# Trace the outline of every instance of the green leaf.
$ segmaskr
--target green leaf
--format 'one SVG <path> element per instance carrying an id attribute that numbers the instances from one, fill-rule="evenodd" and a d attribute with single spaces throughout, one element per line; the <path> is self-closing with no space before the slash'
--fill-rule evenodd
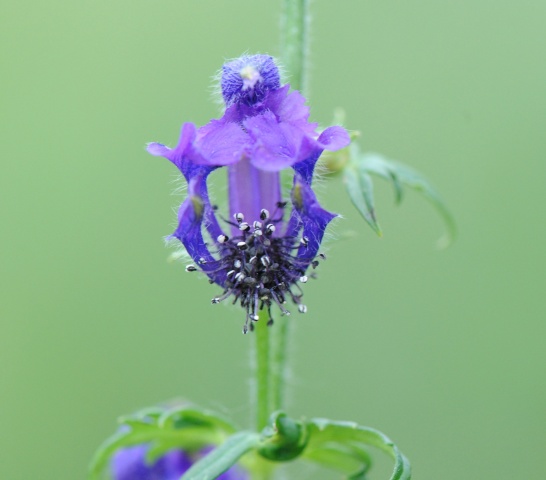
<path id="1" fill-rule="evenodd" d="M 146 460 L 151 463 L 171 449 L 178 448 L 191 452 L 198 450 L 208 445 L 219 445 L 234 431 L 234 427 L 225 419 L 209 411 L 186 406 L 169 409 L 148 409 L 120 419 L 123 428 L 114 434 L 99 447 L 91 463 L 89 478 L 95 480 L 101 478 L 108 466 L 111 457 L 118 449 L 140 444 L 150 444 Z"/>
<path id="2" fill-rule="evenodd" d="M 394 443 L 384 434 L 374 429 L 360 426 L 352 422 L 342 422 L 323 419 L 313 419 L 307 423 L 310 437 L 307 449 L 304 453 L 304 457 L 324 464 L 328 464 L 342 471 L 350 466 L 346 456 L 350 456 L 352 451 L 341 449 L 345 447 L 358 445 L 360 449 L 362 445 L 377 447 L 391 456 L 395 464 L 390 480 L 409 480 L 412 476 L 409 462 Z M 355 459 L 360 453 L 364 468 L 356 472 L 349 478 L 364 478 L 367 466 L 369 466 L 369 460 L 364 450 L 352 452 Z M 337 450 L 332 456 L 332 449 Z"/>
<path id="3" fill-rule="evenodd" d="M 350 148 L 351 159 L 345 168 L 344 180 L 350 199 L 360 213 L 376 233 L 380 234 L 380 230 L 376 220 L 373 191 L 373 183 L 371 175 L 377 176 L 391 182 L 395 192 L 395 201 L 398 205 L 402 201 L 405 187 L 410 188 L 421 193 L 436 209 L 442 218 L 446 226 L 446 233 L 438 242 L 439 248 L 445 248 L 452 242 L 456 235 L 456 228 L 454 220 L 443 199 L 435 189 L 424 176 L 407 166 L 397 162 L 389 160 L 378 154 L 370 153 L 362 154 L 356 144 L 352 144 Z"/>
<path id="4" fill-rule="evenodd" d="M 452 242 L 456 235 L 456 228 L 454 220 L 445 203 L 441 196 L 423 175 L 409 167 L 400 163 L 388 160 L 377 154 L 365 154 L 360 157 L 359 162 L 362 168 L 371 173 L 392 181 L 396 196 L 396 202 L 400 204 L 403 194 L 403 185 L 422 193 L 425 198 L 430 201 L 444 220 L 447 230 L 445 236 L 440 239 L 438 243 L 439 247 L 443 248 L 447 246 Z"/>
<path id="5" fill-rule="evenodd" d="M 230 434 L 234 433 L 236 429 L 234 425 L 228 420 L 212 411 L 198 409 L 190 407 L 179 407 L 164 412 L 158 420 L 158 424 L 163 428 L 179 428 L 190 425 L 197 426 L 205 426 Z"/>
<path id="6" fill-rule="evenodd" d="M 383 235 L 381 229 L 376 219 L 373 192 L 373 183 L 371 178 L 366 171 L 360 168 L 352 162 L 344 169 L 344 183 L 347 191 L 352 202 L 364 219 L 379 236 Z"/>
<path id="7" fill-rule="evenodd" d="M 306 451 L 302 458 L 313 461 L 325 467 L 339 471 L 347 475 L 349 480 L 364 480 L 366 473 L 371 466 L 371 459 L 369 454 L 362 448 L 356 445 L 346 445 L 328 444 L 323 447 L 310 449 Z"/>
<path id="8" fill-rule="evenodd" d="M 260 440 L 260 435 L 254 432 L 238 432 L 230 437 L 220 446 L 203 458 L 197 462 L 182 476 L 181 480 L 211 480 L 216 478 L 236 463 L 247 452 L 257 446 Z"/>

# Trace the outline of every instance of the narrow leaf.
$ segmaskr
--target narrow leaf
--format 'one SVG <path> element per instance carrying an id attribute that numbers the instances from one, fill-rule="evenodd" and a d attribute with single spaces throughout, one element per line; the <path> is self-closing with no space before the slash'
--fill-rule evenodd
<path id="1" fill-rule="evenodd" d="M 182 476 L 181 480 L 213 480 L 232 466 L 247 452 L 258 445 L 260 438 L 259 434 L 252 432 L 240 432 L 231 436 L 221 445 L 206 456 L 197 462 Z"/>
<path id="2" fill-rule="evenodd" d="M 353 204 L 364 219 L 376 233 L 380 236 L 382 235 L 381 229 L 376 220 L 373 193 L 373 184 L 369 175 L 365 172 L 361 171 L 353 165 L 349 165 L 345 170 L 344 175 L 344 182 L 346 189 Z"/>
<path id="3" fill-rule="evenodd" d="M 409 167 L 400 163 L 385 159 L 381 155 L 369 153 L 367 154 L 360 154 L 355 150 L 357 157 L 352 159 L 358 166 L 359 170 L 375 175 L 392 182 L 395 193 L 396 203 L 400 203 L 403 196 L 403 187 L 409 187 L 421 193 L 436 209 L 442 218 L 446 226 L 447 232 L 438 242 L 439 248 L 445 248 L 452 242 L 456 235 L 456 228 L 454 220 L 443 199 L 435 189 L 423 175 Z"/>
<path id="4" fill-rule="evenodd" d="M 395 464 L 390 480 L 409 480 L 411 477 L 411 471 L 409 462 L 394 443 L 384 434 L 374 429 L 360 426 L 352 422 L 345 422 L 333 421 L 325 419 L 312 419 L 308 424 L 310 436 L 308 447 L 308 452 L 306 456 L 313 455 L 313 450 L 319 450 L 332 445 L 340 445 L 344 446 L 356 443 L 377 447 L 391 456 Z"/>
<path id="5" fill-rule="evenodd" d="M 235 427 L 226 419 L 212 411 L 185 407 L 179 407 L 167 411 L 159 418 L 158 423 L 161 428 L 179 428 L 185 425 L 201 425 L 216 429 L 229 434 L 235 432 Z"/>
<path id="6" fill-rule="evenodd" d="M 157 425 L 135 424 L 131 428 L 117 432 L 105 441 L 96 452 L 89 469 L 89 479 L 94 480 L 100 479 L 107 468 L 113 454 L 119 449 L 136 445 L 145 444 L 151 445 L 147 455 L 147 460 L 152 462 L 174 447 L 189 451 L 194 451 L 209 445 L 215 445 L 221 443 L 225 438 L 225 434 L 209 426 L 191 426 L 180 429 L 161 429 Z"/>
<path id="7" fill-rule="evenodd" d="M 347 445 L 331 444 L 320 448 L 309 449 L 304 453 L 303 458 L 318 463 L 323 466 L 340 472 L 348 476 L 347 478 L 351 480 L 363 480 L 371 465 L 371 459 L 368 453 L 363 449 L 355 445 Z"/>

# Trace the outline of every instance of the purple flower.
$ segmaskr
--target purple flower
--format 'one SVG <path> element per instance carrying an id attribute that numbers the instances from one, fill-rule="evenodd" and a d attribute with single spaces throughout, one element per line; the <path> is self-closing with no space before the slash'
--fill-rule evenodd
<path id="1" fill-rule="evenodd" d="M 271 324 L 271 305 L 276 304 L 283 314 L 290 314 L 283 305 L 289 297 L 303 314 L 308 309 L 301 302 L 302 292 L 299 284 L 307 282 L 306 269 L 318 266 L 319 249 L 326 226 L 336 216 L 321 207 L 311 187 L 315 165 L 323 150 L 337 150 L 349 145 L 349 136 L 343 127 L 331 126 L 318 135 L 317 124 L 308 122 L 309 111 L 304 98 L 298 91 L 290 91 L 289 85 L 280 86 L 279 73 L 272 57 L 264 55 L 242 57 L 223 65 L 221 86 L 226 109 L 222 117 L 198 128 L 190 122 L 183 125 L 178 145 L 173 150 L 160 143 L 149 143 L 148 150 L 151 154 L 165 157 L 178 167 L 188 182 L 188 196 L 179 209 L 178 226 L 173 235 L 181 241 L 192 258 L 212 282 L 224 288 L 223 294 L 212 299 L 215 304 L 231 296 L 245 308 L 247 315 L 243 333 L 258 319 L 258 310 L 267 308 Z M 208 195 L 207 178 L 212 171 L 223 166 L 228 167 L 229 209 L 234 221 L 226 221 L 231 227 L 228 236 L 221 227 Z M 290 202 L 282 197 L 279 171 L 289 167 L 293 168 L 294 176 Z M 199 269 L 192 265 L 186 269 L 191 271 Z"/>
<path id="2" fill-rule="evenodd" d="M 201 455 L 191 456 L 182 450 L 171 450 L 153 463 L 149 465 L 145 462 L 145 457 L 148 449 L 148 445 L 138 445 L 118 450 L 112 458 L 111 467 L 111 471 L 113 480 L 179 480 L 181 477 Z M 234 466 L 217 478 L 221 480 L 245 480 L 249 477 L 238 467 Z"/>

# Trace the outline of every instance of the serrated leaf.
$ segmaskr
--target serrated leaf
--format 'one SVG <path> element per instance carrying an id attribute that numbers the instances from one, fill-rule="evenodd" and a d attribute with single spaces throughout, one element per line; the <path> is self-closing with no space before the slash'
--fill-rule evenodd
<path id="1" fill-rule="evenodd" d="M 315 451 L 334 446 L 344 446 L 360 444 L 377 447 L 391 456 L 395 463 L 393 471 L 390 480 L 411 480 L 411 471 L 409 462 L 394 443 L 384 434 L 374 429 L 367 427 L 363 427 L 353 422 L 345 422 L 333 421 L 325 419 L 312 419 L 308 424 L 310 437 L 307 449 L 305 453 L 305 457 L 316 455 Z M 340 462 L 345 460 L 340 456 L 337 458 Z"/>
<path id="2" fill-rule="evenodd" d="M 376 219 L 373 192 L 373 183 L 370 176 L 366 172 L 361 170 L 351 163 L 347 167 L 344 172 L 344 183 L 351 201 L 364 219 L 376 233 L 380 236 L 382 235 L 381 229 Z"/>
<path id="3" fill-rule="evenodd" d="M 423 175 L 411 168 L 398 162 L 388 160 L 380 155 L 371 153 L 365 154 L 360 154 L 356 149 L 351 151 L 354 155 L 351 160 L 352 164 L 356 164 L 358 169 L 373 175 L 376 175 L 391 182 L 395 191 L 395 200 L 398 205 L 403 197 L 403 187 L 409 187 L 423 194 L 426 199 L 432 203 L 444 221 L 447 231 L 445 235 L 438 242 L 439 247 L 444 248 L 452 242 L 456 235 L 456 228 L 454 220 L 443 199 L 435 189 Z"/>
<path id="4" fill-rule="evenodd" d="M 196 463 L 182 476 L 181 480 L 212 480 L 216 478 L 231 467 L 246 453 L 255 447 L 259 442 L 260 438 L 259 434 L 252 432 L 238 432 L 230 437 L 221 445 Z"/>

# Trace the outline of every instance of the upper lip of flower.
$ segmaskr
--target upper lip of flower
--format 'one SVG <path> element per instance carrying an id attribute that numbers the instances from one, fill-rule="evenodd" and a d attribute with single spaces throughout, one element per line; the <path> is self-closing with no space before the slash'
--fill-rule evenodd
<path id="1" fill-rule="evenodd" d="M 308 122 L 308 110 L 300 93 L 296 91 L 288 93 L 290 86 L 286 85 L 266 97 L 263 103 L 253 108 L 231 105 L 221 119 L 212 121 L 197 130 L 191 122 L 184 124 L 178 145 L 174 150 L 170 151 L 162 144 L 150 143 L 147 150 L 153 154 L 164 155 L 179 167 L 183 160 L 190 161 L 193 165 L 224 166 L 234 164 L 246 156 L 256 168 L 266 171 L 278 171 L 308 159 L 313 156 L 319 156 L 324 149 L 335 150 L 345 147 L 350 142 L 346 130 L 338 126 L 329 127 L 318 136 L 315 132 L 316 124 Z"/>

